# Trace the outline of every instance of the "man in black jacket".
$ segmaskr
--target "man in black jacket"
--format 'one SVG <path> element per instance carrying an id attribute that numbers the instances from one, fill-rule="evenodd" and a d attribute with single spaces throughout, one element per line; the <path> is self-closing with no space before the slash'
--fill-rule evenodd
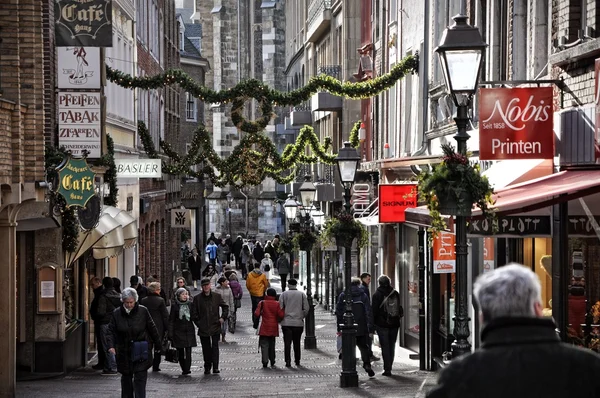
<path id="1" fill-rule="evenodd" d="M 98 362 L 96 365 L 92 366 L 93 369 L 98 370 L 102 370 L 105 368 L 106 356 L 102 345 L 100 328 L 98 322 L 98 311 L 99 297 L 103 294 L 104 290 L 101 279 L 97 277 L 93 277 L 90 281 L 90 287 L 92 288 L 94 296 L 90 305 L 90 309 L 89 311 L 90 317 L 94 322 L 94 331 L 96 343 Z"/>
<path id="2" fill-rule="evenodd" d="M 395 348 L 400 324 L 400 320 L 403 315 L 399 293 L 392 287 L 390 278 L 383 274 L 378 280 L 379 287 L 373 295 L 372 300 L 372 307 L 374 323 L 381 347 L 384 369 L 383 376 L 390 376 L 395 354 Z M 387 310 L 390 307 L 385 303 L 393 303 L 395 309 L 394 314 L 389 314 Z"/>
<path id="3" fill-rule="evenodd" d="M 162 290 L 159 282 L 154 281 L 148 284 L 147 288 L 148 290 L 148 296 L 140 300 L 140 304 L 147 308 L 155 324 L 159 335 L 163 341 L 168 330 L 168 322 L 169 314 L 165 303 L 165 299 L 161 297 L 160 293 Z M 154 372 L 158 372 L 162 370 L 160 368 L 161 356 L 158 352 L 154 354 L 152 368 Z M 161 347 L 157 347 L 157 349 L 161 349 Z"/>
<path id="4" fill-rule="evenodd" d="M 105 277 L 102 281 L 102 285 L 104 289 L 98 299 L 97 320 L 94 322 L 98 329 L 101 345 L 98 349 L 102 349 L 105 354 L 105 359 L 103 371 L 103 374 L 110 375 L 117 375 L 117 370 L 116 359 L 114 355 L 108 352 L 107 336 L 109 332 L 109 326 L 114 310 L 121 305 L 120 294 L 115 291 L 113 279 L 110 277 Z"/>
<path id="5" fill-rule="evenodd" d="M 528 268 L 519 264 L 510 264 L 480 276 L 474 286 L 473 294 L 479 306 L 480 316 L 484 325 L 481 335 L 481 348 L 473 353 L 454 359 L 440 374 L 437 386 L 426 395 L 431 398 L 450 397 L 468 398 L 473 397 L 499 398 L 542 397 L 564 398 L 571 397 L 600 397 L 600 356 L 590 350 L 584 350 L 561 342 L 557 334 L 553 320 L 542 315 L 541 290 L 540 282 L 536 274 Z"/>
<path id="6" fill-rule="evenodd" d="M 141 279 L 140 277 L 136 275 L 132 275 L 130 278 L 130 287 L 134 289 L 135 289 L 138 294 L 139 300 L 140 300 L 148 295 L 148 292 L 146 287 L 141 283 Z"/>
<path id="7" fill-rule="evenodd" d="M 235 257 L 235 261 L 236 269 L 240 269 L 241 261 L 241 254 L 243 245 L 243 241 L 242 236 L 238 235 L 235 241 L 232 246 L 232 251 Z"/>

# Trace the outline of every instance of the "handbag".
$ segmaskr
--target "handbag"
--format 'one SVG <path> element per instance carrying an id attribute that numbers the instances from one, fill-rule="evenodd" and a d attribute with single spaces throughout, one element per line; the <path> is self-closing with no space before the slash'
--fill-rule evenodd
<path id="1" fill-rule="evenodd" d="M 270 270 L 271 269 L 269 264 L 265 264 L 264 269 L 265 272 L 269 272 Z"/>
<path id="2" fill-rule="evenodd" d="M 133 341 L 132 346 L 131 359 L 133 363 L 136 363 L 146 361 L 149 359 L 149 345 L 147 341 Z"/>
<path id="3" fill-rule="evenodd" d="M 241 299 L 237 298 L 234 298 L 234 304 L 235 308 L 241 308 Z"/>
<path id="4" fill-rule="evenodd" d="M 176 348 L 171 348 L 170 343 L 170 341 L 167 345 L 167 349 L 165 351 L 165 361 L 173 363 L 178 363 L 178 352 Z"/>

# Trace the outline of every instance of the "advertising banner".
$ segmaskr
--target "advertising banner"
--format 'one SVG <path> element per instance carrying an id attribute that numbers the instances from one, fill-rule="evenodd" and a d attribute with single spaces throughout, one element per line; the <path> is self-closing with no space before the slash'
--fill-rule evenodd
<path id="1" fill-rule="evenodd" d="M 530 159 L 552 159 L 554 155 L 553 108 L 553 91 L 551 87 L 534 88 L 482 88 L 480 92 L 479 139 L 480 139 L 479 160 Z"/>
<path id="2" fill-rule="evenodd" d="M 62 168 L 58 170 L 58 186 L 57 191 L 65 200 L 67 207 L 77 206 L 78 207 L 85 207 L 87 203 L 95 194 L 95 174 L 88 166 L 86 159 L 79 159 L 69 158 Z"/>
<path id="3" fill-rule="evenodd" d="M 81 47 L 112 47 L 112 0 L 55 0 L 55 5 L 54 12 L 56 23 L 55 22 L 56 47 L 68 47 L 72 46 Z"/>
<path id="4" fill-rule="evenodd" d="M 117 172 L 117 177 L 126 178 L 161 178 L 162 174 L 161 161 L 160 159 L 115 159 L 115 165 Z"/>
<path id="5" fill-rule="evenodd" d="M 191 209 L 172 209 L 171 212 L 171 228 L 191 228 Z"/>
<path id="6" fill-rule="evenodd" d="M 495 259 L 494 242 L 494 238 L 488 238 L 483 239 L 484 244 L 483 255 L 483 273 L 489 272 L 495 268 Z"/>
<path id="7" fill-rule="evenodd" d="M 595 131 L 596 153 L 596 159 L 600 158 L 600 58 L 595 60 L 595 99 Z"/>
<path id="8" fill-rule="evenodd" d="M 59 145 L 64 147 L 72 152 L 73 156 L 83 156 L 83 150 L 88 151 L 88 157 L 93 158 L 101 158 L 101 107 L 100 92 L 66 92 L 60 91 L 58 94 L 58 101 Z"/>
<path id="9" fill-rule="evenodd" d="M 405 221 L 405 211 L 409 208 L 413 208 L 417 206 L 417 184 L 379 184 L 379 191 L 378 203 L 379 213 L 379 223 L 397 223 Z"/>
<path id="10" fill-rule="evenodd" d="M 58 74 L 57 83 L 59 89 L 100 89 L 100 78 L 101 74 L 100 69 L 100 49 L 91 47 L 57 47 L 58 69 Z"/>
<path id="11" fill-rule="evenodd" d="M 433 243 L 433 270 L 434 274 L 452 273 L 456 272 L 456 263 L 455 240 L 455 235 L 445 232 L 440 232 L 437 237 L 434 238 Z"/>

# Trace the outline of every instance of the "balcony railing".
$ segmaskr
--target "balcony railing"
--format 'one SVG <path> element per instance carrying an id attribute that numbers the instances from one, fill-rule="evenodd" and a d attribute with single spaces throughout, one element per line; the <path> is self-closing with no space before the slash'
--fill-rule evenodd
<path id="1" fill-rule="evenodd" d="M 317 74 L 324 74 L 335 78 L 339 80 L 341 75 L 341 65 L 326 65 L 324 66 L 319 66 L 317 69 Z"/>
<path id="2" fill-rule="evenodd" d="M 309 4 L 308 12 L 307 25 L 309 29 L 318 17 L 320 15 L 326 10 L 331 9 L 331 5 L 332 1 L 330 0 L 314 0 Z"/>

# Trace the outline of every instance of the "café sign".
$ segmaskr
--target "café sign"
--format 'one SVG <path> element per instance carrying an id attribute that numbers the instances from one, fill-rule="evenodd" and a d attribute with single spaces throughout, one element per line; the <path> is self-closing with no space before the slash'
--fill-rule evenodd
<path id="1" fill-rule="evenodd" d="M 553 91 L 551 87 L 542 87 L 540 88 L 481 88 L 479 102 L 480 114 L 479 118 L 480 160 L 529 159 L 554 159 L 553 104 Z"/>
<path id="2" fill-rule="evenodd" d="M 95 194 L 95 173 L 89 167 L 85 159 L 75 159 L 69 157 L 64 166 L 58 170 L 58 187 L 57 192 L 65 199 L 67 207 L 85 207 L 87 203 Z"/>
<path id="3" fill-rule="evenodd" d="M 55 0 L 54 14 L 56 19 L 55 27 L 56 41 L 56 47 L 68 47 L 72 46 L 79 47 L 112 47 L 112 0 Z"/>

